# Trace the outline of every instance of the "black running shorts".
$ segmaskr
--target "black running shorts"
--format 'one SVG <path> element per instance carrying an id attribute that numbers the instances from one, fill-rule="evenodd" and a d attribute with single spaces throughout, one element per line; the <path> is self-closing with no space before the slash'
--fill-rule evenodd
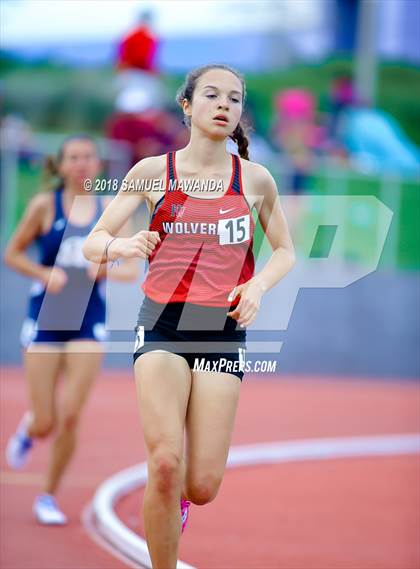
<path id="1" fill-rule="evenodd" d="M 236 376 L 242 381 L 245 366 L 246 330 L 240 328 L 238 322 L 226 314 L 234 307 L 211 307 L 188 303 L 176 302 L 161 304 L 145 297 L 139 313 L 136 329 L 136 338 L 133 358 L 135 362 L 142 354 L 155 350 L 162 350 L 182 356 L 187 362 L 192 371 L 207 371 L 232 374 Z"/>

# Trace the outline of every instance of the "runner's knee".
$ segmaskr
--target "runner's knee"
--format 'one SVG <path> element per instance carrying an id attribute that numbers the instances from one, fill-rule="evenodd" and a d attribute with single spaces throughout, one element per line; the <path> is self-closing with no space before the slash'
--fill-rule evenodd
<path id="1" fill-rule="evenodd" d="M 64 411 L 59 419 L 58 430 L 60 434 L 67 433 L 74 433 L 77 429 L 79 423 L 79 419 L 80 413 L 74 410 L 70 409 Z"/>
<path id="2" fill-rule="evenodd" d="M 189 480 L 187 476 L 186 490 L 188 497 L 194 504 L 203 505 L 212 501 L 216 496 L 222 481 L 221 477 L 215 474 L 211 474 L 199 475 Z"/>
<path id="3" fill-rule="evenodd" d="M 178 487 L 181 481 L 182 465 L 182 457 L 171 449 L 160 446 L 155 449 L 150 455 L 149 460 L 149 472 L 156 485 L 158 490 L 163 493 L 171 493 Z"/>
<path id="4" fill-rule="evenodd" d="M 44 438 L 48 436 L 51 432 L 53 428 L 54 424 L 53 422 L 53 418 L 48 416 L 38 417 L 35 416 L 30 427 L 30 432 L 32 436 L 39 438 Z"/>

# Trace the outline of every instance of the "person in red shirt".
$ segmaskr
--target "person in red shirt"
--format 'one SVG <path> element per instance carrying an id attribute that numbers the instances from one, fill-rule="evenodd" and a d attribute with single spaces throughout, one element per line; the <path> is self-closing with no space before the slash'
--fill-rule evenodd
<path id="1" fill-rule="evenodd" d="M 113 141 L 125 142 L 128 146 L 130 166 L 147 157 L 166 153 L 168 148 L 179 149 L 188 142 L 188 131 L 182 126 L 174 113 L 155 104 L 154 95 L 146 89 L 132 88 L 127 88 L 118 95 L 116 102 L 116 112 L 111 115 L 107 121 L 105 127 L 106 138 Z"/>
<path id="2" fill-rule="evenodd" d="M 117 67 L 119 70 L 136 69 L 154 73 L 156 72 L 156 57 L 158 45 L 158 39 L 151 29 L 151 23 L 152 17 L 150 12 L 144 12 L 141 16 L 139 26 L 124 37 L 119 46 L 117 61 Z"/>

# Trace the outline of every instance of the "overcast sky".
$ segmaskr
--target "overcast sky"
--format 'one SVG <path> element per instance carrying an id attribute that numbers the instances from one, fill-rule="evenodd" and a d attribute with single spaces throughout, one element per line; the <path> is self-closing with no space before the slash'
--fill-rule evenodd
<path id="1" fill-rule="evenodd" d="M 42 43 L 77 40 L 106 40 L 118 38 L 135 23 L 142 9 L 151 9 L 155 15 L 155 29 L 162 36 L 196 35 L 202 33 L 216 33 L 230 31 L 255 31 L 288 28 L 301 29 L 316 25 L 320 11 L 320 0 L 204 0 L 197 1 L 187 0 L 176 1 L 172 0 L 150 1 L 125 0 L 0 0 L 1 28 L 1 42 L 4 47 L 30 43 Z"/>

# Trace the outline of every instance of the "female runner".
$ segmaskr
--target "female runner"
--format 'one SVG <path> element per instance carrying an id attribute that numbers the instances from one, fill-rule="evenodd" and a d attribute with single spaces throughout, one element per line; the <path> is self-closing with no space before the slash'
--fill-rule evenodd
<path id="1" fill-rule="evenodd" d="M 201 506 L 214 499 L 221 484 L 229 448 L 244 367 L 245 329 L 256 317 L 263 294 L 280 280 L 294 265 L 294 251 L 273 178 L 264 167 L 248 161 L 247 140 L 240 123 L 245 97 L 245 84 L 240 74 L 225 65 L 216 64 L 198 68 L 189 74 L 177 97 L 191 132 L 189 144 L 177 152 L 142 160 L 128 172 L 120 192 L 106 209 L 84 245 L 84 254 L 93 262 L 139 257 L 149 260 L 149 270 L 143 285 L 145 298 L 139 314 L 134 360 L 138 399 L 148 459 L 148 481 L 144 498 L 144 515 L 146 538 L 154 569 L 175 569 L 180 535 L 185 525 L 190 501 Z M 273 249 L 272 255 L 260 273 L 255 276 L 252 246 L 254 225 L 252 209 L 257 209 L 260 222 Z M 151 214 L 150 230 L 140 232 L 130 238 L 116 238 L 117 232 L 143 200 L 147 201 Z M 229 136 L 235 141 L 241 158 L 227 153 L 226 142 Z M 186 180 L 198 181 L 211 180 L 197 195 L 197 186 L 187 186 Z M 160 190 L 147 192 L 147 188 L 156 188 L 156 180 L 162 182 Z M 184 459 L 184 427 L 188 441 Z"/>
<path id="2" fill-rule="evenodd" d="M 76 447 L 78 427 L 82 410 L 102 359 L 102 349 L 98 343 L 106 338 L 105 323 L 105 306 L 101 281 L 107 276 L 106 265 L 100 266 L 87 262 L 81 251 L 83 242 L 103 212 L 102 199 L 85 193 L 84 179 L 94 179 L 100 171 L 100 162 L 94 140 L 85 135 L 77 135 L 67 139 L 59 150 L 56 163 L 50 159 L 46 165 L 50 172 L 61 177 L 57 190 L 37 194 L 31 201 L 5 252 L 5 261 L 8 266 L 34 280 L 30 291 L 29 312 L 22 328 L 21 341 L 24 351 L 24 363 L 29 394 L 30 409 L 23 417 L 14 435 L 10 438 L 6 453 L 7 462 L 12 469 L 24 467 L 35 439 L 44 438 L 54 431 L 49 463 L 42 493 L 36 497 L 33 509 L 37 521 L 46 525 L 64 525 L 67 520 L 55 499 L 57 489 Z M 112 278 L 122 280 L 134 280 L 138 273 L 135 261 L 131 259 L 109 273 Z M 56 402 L 57 380 L 62 371 L 65 377 L 61 407 Z M 25 251 L 33 242 L 37 243 L 40 255 L 40 262 L 34 262 Z M 83 195 L 83 199 L 74 199 Z"/>

